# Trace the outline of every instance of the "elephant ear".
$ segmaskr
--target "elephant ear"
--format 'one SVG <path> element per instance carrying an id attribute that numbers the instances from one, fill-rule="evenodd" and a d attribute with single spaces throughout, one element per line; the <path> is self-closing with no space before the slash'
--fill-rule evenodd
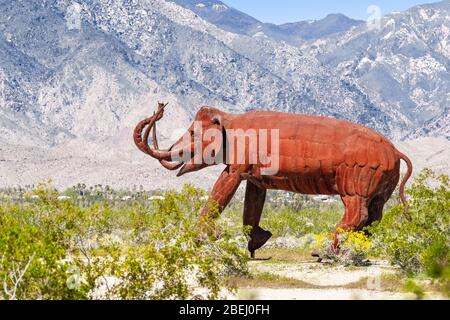
<path id="1" fill-rule="evenodd" d="M 225 127 L 223 122 L 224 120 L 223 115 L 219 113 L 215 113 L 217 114 L 212 115 L 211 120 L 212 124 L 215 125 L 219 126 L 222 133 L 222 142 L 220 150 L 216 150 L 216 153 L 218 157 L 218 159 L 221 159 L 224 164 L 227 164 L 227 151 L 228 141 Z"/>
<path id="2" fill-rule="evenodd" d="M 222 116 L 220 114 L 216 114 L 212 116 L 211 120 L 212 124 L 221 126 L 222 127 L 223 127 L 222 122 Z"/>

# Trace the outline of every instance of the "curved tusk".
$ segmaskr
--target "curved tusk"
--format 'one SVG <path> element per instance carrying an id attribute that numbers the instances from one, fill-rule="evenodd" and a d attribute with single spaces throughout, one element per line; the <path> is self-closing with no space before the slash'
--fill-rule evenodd
<path id="1" fill-rule="evenodd" d="M 153 117 L 151 117 L 146 119 L 145 119 L 140 122 L 139 122 L 134 131 L 133 139 L 135 144 L 138 148 L 140 150 L 144 153 L 146 153 L 148 154 L 144 147 L 143 148 L 142 137 L 142 132 L 145 127 L 152 121 Z"/>
<path id="2" fill-rule="evenodd" d="M 151 122 L 147 127 L 144 134 L 141 144 L 141 147 L 143 147 L 146 153 L 160 161 L 161 160 L 170 160 L 171 158 L 172 153 L 168 150 L 162 150 L 154 149 L 149 146 L 149 140 L 150 132 L 155 124 L 156 120 L 159 116 L 159 114 L 155 114 Z"/>
<path id="3" fill-rule="evenodd" d="M 159 148 L 156 133 L 156 123 L 163 118 L 164 112 L 164 108 L 169 104 L 167 103 L 165 104 L 159 103 L 157 112 L 153 113 L 152 117 L 145 119 L 138 124 L 135 129 L 134 134 L 134 141 L 136 145 L 142 152 L 147 154 L 156 159 L 160 162 L 162 166 L 169 170 L 176 170 L 183 166 L 183 162 L 178 163 L 174 163 L 170 162 L 172 155 L 177 155 L 178 157 L 183 150 L 159 150 Z M 149 143 L 150 131 L 152 131 L 153 148 L 150 147 Z M 144 136 L 141 135 L 145 128 Z M 194 147 L 192 143 L 191 149 L 192 151 Z M 193 151 L 192 152 L 191 156 L 193 156 Z"/>

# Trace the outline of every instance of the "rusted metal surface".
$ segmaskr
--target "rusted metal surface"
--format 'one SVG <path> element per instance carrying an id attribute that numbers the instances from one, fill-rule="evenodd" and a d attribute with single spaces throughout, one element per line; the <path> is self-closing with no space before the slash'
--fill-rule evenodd
<path id="1" fill-rule="evenodd" d="M 151 117 L 139 123 L 134 131 L 134 141 L 141 151 L 157 159 L 167 168 L 171 170 L 181 169 L 178 175 L 200 170 L 210 165 L 203 162 L 195 162 L 196 150 L 212 149 L 214 154 L 226 167 L 212 189 L 211 200 L 219 205 L 219 211 L 224 210 L 232 198 L 242 181 L 247 181 L 243 222 L 253 227 L 249 242 L 249 249 L 252 254 L 266 243 L 272 234 L 259 227 L 267 189 L 273 189 L 306 194 L 340 195 L 345 207 L 344 216 L 338 227 L 343 229 L 360 230 L 369 224 L 382 218 L 383 207 L 394 191 L 400 179 L 400 163 L 403 159 L 409 168 L 400 185 L 400 197 L 405 206 L 404 187 L 412 172 L 412 164 L 408 157 L 398 151 L 390 141 L 374 130 L 346 121 L 325 117 L 265 111 L 256 111 L 238 115 L 226 113 L 212 107 L 202 107 L 195 117 L 194 123 L 201 127 L 203 134 L 209 129 L 214 129 L 224 133 L 220 146 L 214 147 L 209 139 L 194 140 L 194 124 L 188 130 L 185 136 L 167 150 L 158 150 L 156 134 L 156 122 L 162 119 L 165 105 L 160 103 L 157 112 Z M 230 144 L 228 131 L 249 130 L 260 131 L 277 132 L 278 149 L 276 156 L 278 160 L 278 171 L 270 175 L 261 174 L 268 165 L 259 160 L 251 162 L 252 152 L 246 139 L 242 161 L 237 162 L 233 155 L 238 154 L 242 146 L 238 144 Z M 187 161 L 173 163 L 171 156 L 176 153 L 187 153 Z M 149 133 L 153 129 L 153 149 L 149 145 Z M 210 209 L 206 204 L 201 215 L 209 215 Z M 274 153 L 273 140 L 267 148 L 269 153 Z M 256 142 L 259 147 L 262 142 L 258 135 Z"/>

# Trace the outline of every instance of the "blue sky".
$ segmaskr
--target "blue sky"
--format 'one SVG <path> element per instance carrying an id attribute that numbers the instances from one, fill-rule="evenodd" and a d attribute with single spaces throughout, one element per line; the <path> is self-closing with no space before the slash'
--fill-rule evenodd
<path id="1" fill-rule="evenodd" d="M 426 0 L 368 0 L 343 0 L 339 1 L 335 0 L 221 0 L 226 4 L 250 15 L 264 22 L 269 22 L 278 24 L 297 21 L 322 18 L 331 13 L 342 13 L 352 18 L 357 19 L 366 20 L 371 16 L 367 12 L 367 8 L 372 5 L 378 6 L 381 10 L 381 14 L 383 15 L 393 11 L 402 11 L 419 4 L 439 2 L 435 0 L 430 1 Z"/>

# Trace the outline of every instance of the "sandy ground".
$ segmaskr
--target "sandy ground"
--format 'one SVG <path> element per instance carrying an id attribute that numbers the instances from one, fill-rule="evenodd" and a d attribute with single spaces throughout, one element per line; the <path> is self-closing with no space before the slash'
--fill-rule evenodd
<path id="1" fill-rule="evenodd" d="M 384 261 L 376 261 L 367 267 L 356 267 L 334 266 L 314 262 L 296 263 L 266 263 L 266 264 L 258 262 L 252 266 L 256 271 L 270 273 L 281 276 L 300 280 L 316 286 L 343 286 L 357 282 L 367 277 L 375 279 L 383 274 L 395 274 L 397 270 Z"/>
<path id="2" fill-rule="evenodd" d="M 250 268 L 252 273 L 260 272 L 267 273 L 294 279 L 301 280 L 305 285 L 300 288 L 291 287 L 287 288 L 266 288 L 262 287 L 250 288 L 240 288 L 236 294 L 228 296 L 227 299 L 276 300 L 394 300 L 415 299 L 415 294 L 390 290 L 382 279 L 382 275 L 395 275 L 399 270 L 391 266 L 386 261 L 372 261 L 372 265 L 367 267 L 353 267 L 335 266 L 313 262 L 295 263 L 274 262 L 266 261 L 252 261 Z M 427 299 L 443 299 L 438 295 L 429 293 L 424 297 Z"/>
<path id="3" fill-rule="evenodd" d="M 395 300 L 414 299 L 414 294 L 408 294 L 389 292 L 359 289 L 346 289 L 342 288 L 334 289 L 298 289 L 292 288 L 282 289 L 260 288 L 253 288 L 251 289 L 243 289 L 233 298 L 238 299 L 245 299 L 249 297 L 253 300 Z"/>

